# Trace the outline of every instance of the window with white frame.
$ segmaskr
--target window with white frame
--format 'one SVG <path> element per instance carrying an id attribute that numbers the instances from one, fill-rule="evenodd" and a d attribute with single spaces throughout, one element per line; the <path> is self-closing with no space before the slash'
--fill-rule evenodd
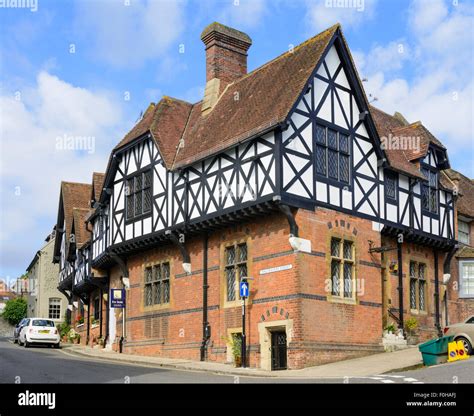
<path id="1" fill-rule="evenodd" d="M 459 297 L 465 297 L 474 298 L 474 260 L 461 260 L 459 263 L 459 278 L 460 288 Z"/>
<path id="2" fill-rule="evenodd" d="M 470 244 L 469 225 L 467 222 L 460 220 L 458 222 L 458 241 L 464 244 L 468 245 Z"/>
<path id="3" fill-rule="evenodd" d="M 354 250 L 353 243 L 354 242 L 338 238 L 332 238 L 330 250 L 331 254 L 331 295 L 338 297 L 351 299 L 355 298 L 355 282 L 354 259 Z"/>
<path id="4" fill-rule="evenodd" d="M 51 319 L 60 319 L 61 313 L 61 299 L 59 298 L 50 298 L 49 301 L 49 309 L 48 318 Z"/>

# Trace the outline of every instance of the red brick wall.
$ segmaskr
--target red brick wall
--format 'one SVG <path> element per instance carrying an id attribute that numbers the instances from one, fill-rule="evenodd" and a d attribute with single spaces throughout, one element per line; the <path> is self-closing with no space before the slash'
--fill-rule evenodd
<path id="1" fill-rule="evenodd" d="M 207 360 L 223 362 L 227 360 L 225 339 L 229 328 L 241 328 L 241 308 L 239 304 L 228 308 L 224 304 L 224 290 L 220 248 L 229 242 L 247 241 L 249 252 L 249 275 L 255 279 L 250 282 L 251 291 L 247 313 L 247 341 L 250 348 L 249 365 L 260 366 L 260 343 L 258 323 L 293 319 L 293 331 L 288 353 L 288 364 L 291 369 L 350 356 L 363 355 L 380 349 L 382 331 L 381 316 L 381 295 L 380 258 L 368 254 L 368 239 L 378 244 L 380 237 L 378 232 L 372 231 L 372 222 L 322 209 L 315 212 L 299 210 L 297 217 L 302 237 L 312 239 L 313 254 L 293 253 L 288 241 L 289 226 L 284 216 L 276 214 L 261 220 L 229 228 L 210 235 L 208 252 L 209 314 L 212 335 Z M 190 276 L 184 275 L 179 251 L 171 245 L 141 253 L 128 258 L 131 288 L 128 292 L 127 307 L 127 341 L 124 352 L 199 360 L 202 335 L 202 237 L 194 237 L 185 242 L 190 253 L 193 272 Z M 356 272 L 359 279 L 365 283 L 354 306 L 326 301 L 325 280 L 329 278 L 328 246 L 331 235 L 351 236 L 356 248 Z M 144 264 L 169 260 L 171 271 L 171 297 L 169 306 L 144 307 L 143 290 Z M 260 275 L 260 270 L 290 264 L 292 269 Z M 117 317 L 117 336 L 121 335 L 121 321 Z"/>
<path id="2" fill-rule="evenodd" d="M 415 317 L 418 322 L 418 327 L 417 331 L 420 341 L 426 340 L 437 336 L 437 332 L 435 326 L 435 304 L 434 295 L 435 289 L 434 278 L 434 273 L 435 267 L 433 249 L 431 248 L 405 242 L 402 246 L 403 284 L 404 322 L 411 317 Z M 426 276 L 427 286 L 425 290 L 425 311 L 419 312 L 410 308 L 410 261 L 422 263 L 426 265 Z M 389 288 L 389 306 L 397 317 L 399 316 L 398 272 L 398 271 L 388 271 L 387 276 Z M 443 283 L 443 265 L 445 253 L 439 250 L 438 255 L 438 269 L 440 301 L 440 318 L 441 326 L 443 326 L 443 313 L 444 313 L 442 300 L 445 292 L 445 286 Z M 385 253 L 388 268 L 392 262 L 394 264 L 398 263 L 397 249 Z M 385 246 L 397 247 L 397 240 L 394 238 L 383 237 L 382 243 Z M 391 318 L 389 322 L 394 322 Z"/>

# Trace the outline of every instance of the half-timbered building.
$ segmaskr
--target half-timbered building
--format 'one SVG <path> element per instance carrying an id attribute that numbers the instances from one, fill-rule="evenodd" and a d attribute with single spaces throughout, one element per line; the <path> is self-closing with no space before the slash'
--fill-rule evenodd
<path id="1" fill-rule="evenodd" d="M 448 272 L 455 242 L 453 190 L 440 182 L 440 172 L 450 167 L 446 149 L 420 122 L 410 124 L 399 114 L 392 116 L 370 106 L 339 24 L 332 27 L 251 72 L 247 72 L 247 52 L 252 42 L 248 35 L 214 22 L 200 35 L 205 46 L 206 84 L 203 100 L 193 104 L 167 96 L 149 106 L 141 119 L 112 151 L 102 183 L 86 221 L 91 233 L 90 244 L 83 245 L 84 256 L 75 258 L 77 270 L 85 267 L 95 283 L 104 288 L 126 288 L 126 308 L 116 310 L 106 303 L 105 345 L 124 352 L 225 362 L 232 360 L 230 344 L 243 335 L 239 282 L 245 277 L 250 285 L 245 328 L 249 365 L 267 369 L 296 368 L 381 351 L 384 328 L 393 321 L 403 330 L 408 317 L 416 317 L 421 338 L 431 337 L 441 330 L 443 274 Z M 57 225 L 64 228 L 64 216 L 61 206 Z M 58 245 L 58 260 L 64 248 Z"/>

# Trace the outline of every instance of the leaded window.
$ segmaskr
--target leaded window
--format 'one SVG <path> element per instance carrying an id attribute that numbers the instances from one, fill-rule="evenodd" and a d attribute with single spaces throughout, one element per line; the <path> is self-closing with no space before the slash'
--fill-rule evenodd
<path id="1" fill-rule="evenodd" d="M 145 285 L 144 296 L 145 306 L 149 306 L 159 304 L 166 304 L 170 302 L 170 264 L 167 262 L 145 268 L 145 277 L 144 275 Z"/>
<path id="2" fill-rule="evenodd" d="M 240 243 L 225 248 L 225 268 L 226 290 L 226 295 L 227 301 L 235 301 L 239 296 L 237 288 L 240 281 L 243 277 L 247 277 L 247 268 L 248 252 L 246 243 Z"/>
<path id="3" fill-rule="evenodd" d="M 421 193 L 422 207 L 424 210 L 434 214 L 438 214 L 438 175 L 436 170 L 426 167 L 422 167 L 421 171 L 427 180 L 422 183 L 421 189 Z"/>
<path id="4" fill-rule="evenodd" d="M 419 263 L 411 260 L 409 268 L 410 278 L 410 308 L 413 310 L 418 310 L 422 311 L 426 310 L 426 265 L 423 263 Z"/>
<path id="5" fill-rule="evenodd" d="M 355 298 L 354 287 L 355 283 L 354 264 L 354 249 L 352 241 L 345 240 L 338 238 L 332 238 L 330 250 L 331 258 L 331 295 L 344 298 Z"/>
<path id="6" fill-rule="evenodd" d="M 130 220 L 140 216 L 151 212 L 152 200 L 152 170 L 147 170 L 147 171 L 136 174 L 126 180 L 126 188 L 125 192 L 126 198 L 126 218 Z"/>
<path id="7" fill-rule="evenodd" d="M 348 135 L 320 125 L 316 125 L 316 147 L 315 152 L 316 174 L 338 182 L 348 184 L 350 180 L 350 143 Z"/>
<path id="8" fill-rule="evenodd" d="M 385 195 L 388 201 L 393 201 L 394 203 L 397 199 L 397 174 L 393 172 L 386 171 L 385 174 L 384 183 L 385 191 Z"/>

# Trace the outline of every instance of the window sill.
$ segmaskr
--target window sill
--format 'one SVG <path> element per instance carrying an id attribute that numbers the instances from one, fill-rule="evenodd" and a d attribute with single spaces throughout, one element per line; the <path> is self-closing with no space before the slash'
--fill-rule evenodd
<path id="1" fill-rule="evenodd" d="M 156 304 L 144 306 L 144 310 L 145 312 L 149 312 L 157 310 L 167 309 L 171 307 L 170 303 L 168 302 L 169 303 L 160 304 Z"/>
<path id="2" fill-rule="evenodd" d="M 82 324 L 76 324 L 76 328 L 82 328 L 84 325 L 84 323 L 80 323 Z"/>
<path id="3" fill-rule="evenodd" d="M 410 313 L 416 315 L 420 315 L 424 316 L 428 315 L 427 311 L 414 309 L 410 309 Z"/>
<path id="4" fill-rule="evenodd" d="M 97 323 L 93 323 L 95 324 L 91 324 L 91 329 L 93 329 L 99 327 L 99 324 Z"/>
<path id="5" fill-rule="evenodd" d="M 224 301 L 223 306 L 225 308 L 229 308 L 242 307 L 242 299 L 237 299 L 239 300 L 231 301 Z M 252 303 L 249 299 L 249 298 L 244 299 L 246 300 L 245 305 L 248 306 L 252 304 Z"/>
<path id="6" fill-rule="evenodd" d="M 353 298 L 345 298 L 337 296 L 332 295 L 328 295 L 327 297 L 327 301 L 329 302 L 336 303 L 352 305 L 358 305 L 358 303 L 357 299 Z"/>

